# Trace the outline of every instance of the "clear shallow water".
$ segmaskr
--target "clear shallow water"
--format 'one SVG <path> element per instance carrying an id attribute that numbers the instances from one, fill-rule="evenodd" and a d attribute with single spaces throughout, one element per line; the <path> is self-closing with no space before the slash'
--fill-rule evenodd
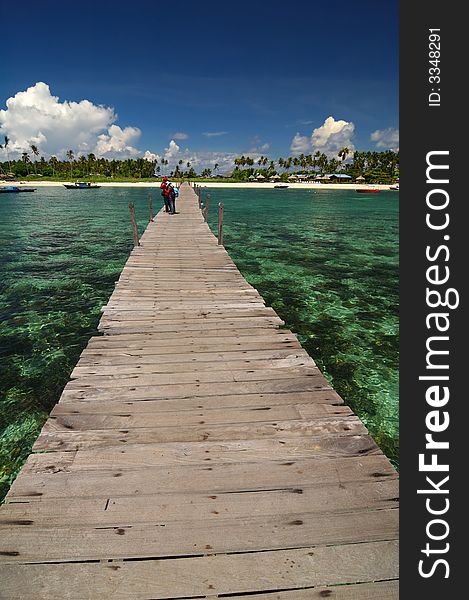
<path id="1" fill-rule="evenodd" d="M 398 195 L 384 192 L 370 199 L 348 191 L 320 191 L 212 189 L 211 225 L 216 226 L 216 201 L 225 202 L 225 245 L 243 273 L 295 332 L 334 386 L 367 424 L 378 442 L 390 458 L 397 462 L 398 432 Z M 127 202 L 134 202 L 141 232 L 148 221 L 147 198 L 149 189 L 119 188 L 79 191 L 61 188 L 40 188 L 32 194 L 3 194 L 0 198 L 0 499 L 6 491 L 30 449 L 89 338 L 96 333 L 101 308 L 107 301 L 133 244 Z M 159 190 L 152 190 L 155 207 L 160 205 Z"/>
<path id="2" fill-rule="evenodd" d="M 0 500 L 6 492 L 16 472 L 30 452 L 31 447 L 51 409 L 57 401 L 82 350 L 91 336 L 95 335 L 101 308 L 107 301 L 132 247 L 132 239 L 128 203 L 134 201 L 141 232 L 146 224 L 148 213 L 147 205 L 148 189 L 118 188 L 80 191 L 52 188 L 40 188 L 34 193 L 0 195 Z M 159 190 L 153 192 L 154 204 L 159 204 Z"/>
<path id="3" fill-rule="evenodd" d="M 398 300 L 398 193 L 385 191 L 377 195 L 358 194 L 349 190 L 256 190 L 216 188 L 210 191 L 212 208 L 209 222 L 214 232 L 217 224 L 217 203 L 222 201 L 225 207 L 224 226 L 224 244 L 247 280 L 258 289 L 268 304 L 274 307 L 290 329 L 297 333 L 303 346 L 315 360 L 334 387 L 365 423 L 377 442 L 394 464 L 398 467 L 398 355 L 399 345 Z"/>

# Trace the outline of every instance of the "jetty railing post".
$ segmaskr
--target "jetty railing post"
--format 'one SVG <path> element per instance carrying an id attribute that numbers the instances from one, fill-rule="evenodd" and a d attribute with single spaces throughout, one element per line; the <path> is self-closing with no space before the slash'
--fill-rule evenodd
<path id="1" fill-rule="evenodd" d="M 210 195 L 208 192 L 206 195 L 206 201 L 205 206 L 203 210 L 203 216 L 205 221 L 207 221 L 210 203 Z"/>
<path id="2" fill-rule="evenodd" d="M 202 208 L 201 203 L 201 193 L 199 188 L 195 191 L 197 191 L 198 201 L 198 206 L 200 210 Z"/>
<path id="3" fill-rule="evenodd" d="M 134 247 L 136 246 L 140 246 L 140 244 L 138 236 L 138 230 L 135 213 L 135 207 L 133 203 L 129 203 L 129 208 L 130 212 L 131 220 L 133 235 Z"/>
<path id="4" fill-rule="evenodd" d="M 152 201 L 152 196 L 151 191 L 148 196 L 149 214 L 149 222 L 153 222 L 153 218 Z"/>
<path id="5" fill-rule="evenodd" d="M 223 223 L 224 207 L 223 203 L 220 202 L 218 205 L 218 245 L 223 245 Z"/>

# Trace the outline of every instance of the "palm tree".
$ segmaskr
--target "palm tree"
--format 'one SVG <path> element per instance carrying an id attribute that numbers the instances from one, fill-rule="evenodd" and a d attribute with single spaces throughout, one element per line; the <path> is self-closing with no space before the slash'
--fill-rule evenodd
<path id="1" fill-rule="evenodd" d="M 30 144 L 30 146 L 31 150 L 35 157 L 36 157 L 39 155 L 39 151 L 37 146 L 33 144 Z M 34 163 L 35 174 L 37 175 L 37 171 L 36 160 Z"/>
<path id="2" fill-rule="evenodd" d="M 344 147 L 339 151 L 338 156 L 342 161 L 345 161 L 350 152 L 349 148 L 345 147 Z"/>
<path id="3" fill-rule="evenodd" d="M 56 156 L 51 156 L 49 160 L 49 163 L 52 168 L 52 173 L 54 177 L 55 175 L 55 169 L 59 161 L 58 160 Z"/>
<path id="4" fill-rule="evenodd" d="M 218 169 L 219 165 L 220 164 L 216 163 L 214 165 L 214 171 L 216 172 Z"/>
<path id="5" fill-rule="evenodd" d="M 73 164 L 74 154 L 73 150 L 69 150 L 66 152 L 66 156 L 70 161 L 70 177 L 72 180 L 72 170 Z"/>
<path id="6" fill-rule="evenodd" d="M 91 175 L 92 166 L 96 161 L 96 157 L 93 153 L 89 153 L 87 157 L 88 167 L 88 174 Z"/>
<path id="7" fill-rule="evenodd" d="M 4 148 L 6 152 L 7 156 L 7 160 L 9 165 L 9 170 L 11 173 L 11 163 L 9 157 L 8 147 L 10 139 L 5 135 L 4 138 L 4 146 L 0 145 L 0 148 Z"/>
<path id="8" fill-rule="evenodd" d="M 326 154 L 324 153 L 320 153 L 319 151 L 319 155 L 317 159 L 317 165 L 319 166 L 321 173 L 325 172 L 328 166 L 329 162 Z"/>
<path id="9" fill-rule="evenodd" d="M 26 163 L 27 173 L 29 176 L 29 172 L 28 163 L 30 163 L 29 155 L 25 150 L 22 154 L 22 162 Z"/>
<path id="10" fill-rule="evenodd" d="M 81 172 L 82 176 L 85 176 L 86 174 L 86 170 L 85 165 L 87 165 L 87 160 L 85 156 L 86 155 L 81 155 L 79 159 L 79 163 L 81 167 Z"/>

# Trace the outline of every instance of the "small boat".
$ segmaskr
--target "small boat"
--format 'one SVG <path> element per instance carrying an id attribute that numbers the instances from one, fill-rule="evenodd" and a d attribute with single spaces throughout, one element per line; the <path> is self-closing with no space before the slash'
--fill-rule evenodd
<path id="1" fill-rule="evenodd" d="M 32 192 L 36 191 L 36 188 L 22 188 L 15 186 L 3 186 L 5 187 L 0 187 L 0 193 L 11 193 L 28 192 Z"/>
<path id="2" fill-rule="evenodd" d="M 389 188 L 390 190 L 399 191 L 399 183 L 398 183 L 394 185 L 391 185 Z"/>
<path id="3" fill-rule="evenodd" d="M 93 184 L 89 182 L 76 182 L 72 184 L 64 184 L 64 186 L 68 189 L 98 189 L 100 186 Z"/>
<path id="4" fill-rule="evenodd" d="M 278 184 L 273 186 L 275 187 L 273 188 L 284 189 L 289 187 L 289 186 L 285 184 Z"/>
<path id="5" fill-rule="evenodd" d="M 363 189 L 356 189 L 355 191 L 358 193 L 378 193 L 382 191 L 380 189 L 372 188 L 365 188 Z"/>

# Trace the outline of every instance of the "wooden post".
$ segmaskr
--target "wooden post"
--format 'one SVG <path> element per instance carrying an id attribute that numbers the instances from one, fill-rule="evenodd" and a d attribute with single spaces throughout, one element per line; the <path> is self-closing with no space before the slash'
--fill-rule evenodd
<path id="1" fill-rule="evenodd" d="M 208 217 L 209 208 L 210 202 L 210 195 L 208 192 L 206 195 L 206 202 L 203 211 L 204 220 L 207 221 Z"/>
<path id="2" fill-rule="evenodd" d="M 129 208 L 130 212 L 131 220 L 133 235 L 134 247 L 136 246 L 140 246 L 140 244 L 138 236 L 138 229 L 135 214 L 135 207 L 133 203 L 129 203 Z"/>
<path id="3" fill-rule="evenodd" d="M 223 223 L 224 207 L 223 203 L 220 202 L 218 206 L 218 245 L 223 245 Z"/>
<path id="4" fill-rule="evenodd" d="M 201 197 L 200 190 L 197 190 L 198 202 L 198 206 L 200 210 L 202 208 L 201 201 Z"/>
<path id="5" fill-rule="evenodd" d="M 149 214 L 149 222 L 153 222 L 153 218 L 152 203 L 152 196 L 151 191 L 148 196 Z"/>

